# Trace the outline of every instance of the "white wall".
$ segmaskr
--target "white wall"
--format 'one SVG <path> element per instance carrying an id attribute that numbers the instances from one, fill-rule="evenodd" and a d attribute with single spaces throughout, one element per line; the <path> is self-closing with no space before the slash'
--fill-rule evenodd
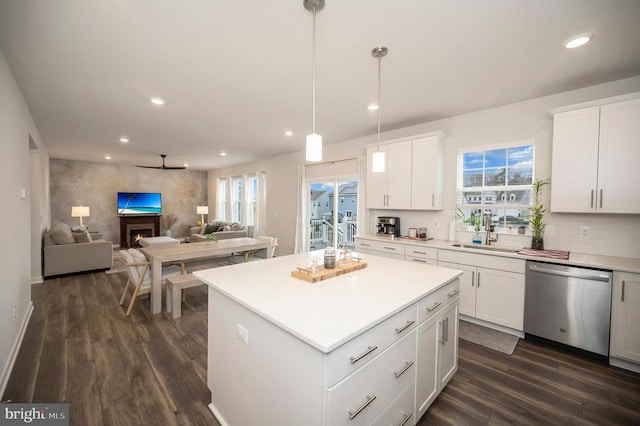
<path id="1" fill-rule="evenodd" d="M 39 262 L 39 241 L 37 250 L 32 250 L 32 246 L 43 225 L 38 223 L 32 224 L 37 230 L 31 233 L 31 201 L 41 213 L 47 211 L 48 189 L 48 170 L 44 165 L 48 163 L 48 154 L 44 148 L 37 129 L 4 56 L 0 50 L 0 157 L 3 169 L 0 190 L 2 205 L 1 235 L 3 243 L 0 247 L 0 268 L 1 273 L 0 294 L 0 365 L 1 369 L 0 384 L 0 393 L 4 390 L 22 328 L 26 323 L 31 307 L 32 261 Z M 38 150 L 33 159 L 30 153 L 29 134 Z M 44 221 L 49 220 L 45 213 L 41 215 Z M 32 177 L 39 181 L 31 183 Z M 23 199 L 20 194 L 24 190 L 25 194 Z M 32 167 L 40 170 L 32 172 Z"/>
<path id="2" fill-rule="evenodd" d="M 401 217 L 402 233 L 406 235 L 408 227 L 428 226 L 431 237 L 447 239 L 447 222 L 452 218 L 455 208 L 456 157 L 458 149 L 513 141 L 534 139 L 536 146 L 536 177 L 545 178 L 551 175 L 551 151 L 552 119 L 547 111 L 557 107 L 640 91 L 640 76 L 527 101 L 385 132 L 382 136 L 383 140 L 395 139 L 439 130 L 447 133 L 444 182 L 444 212 L 389 211 L 383 210 L 374 211 L 374 215 L 396 215 Z M 587 253 L 640 258 L 640 215 L 549 214 L 547 218 L 548 227 L 545 237 L 545 247 Z M 304 163 L 304 151 L 273 157 L 256 162 L 213 171 L 209 173 L 210 206 L 214 208 L 216 177 L 264 170 L 267 175 L 267 221 L 265 234 L 279 237 L 278 254 L 293 253 L 295 231 L 297 166 Z M 324 145 L 324 161 L 328 161 L 365 155 L 364 145 L 375 143 L 375 134 L 368 137 Z M 502 239 L 502 243 L 528 245 L 527 238 L 514 236 Z M 581 226 L 590 226 L 591 234 L 588 239 L 580 238 L 578 231 Z M 549 190 L 543 196 L 543 203 L 549 206 Z M 466 239 L 471 237 L 459 232 L 458 239 Z M 304 145 L 303 137 L 299 137 L 301 149 Z"/>

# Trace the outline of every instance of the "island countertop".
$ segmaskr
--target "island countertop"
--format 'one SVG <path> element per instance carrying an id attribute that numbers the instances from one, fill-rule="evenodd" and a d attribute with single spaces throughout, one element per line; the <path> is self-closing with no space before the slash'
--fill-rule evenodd
<path id="1" fill-rule="evenodd" d="M 322 352 L 327 353 L 436 290 L 460 275 L 462 271 L 401 261 L 370 255 L 353 254 L 369 264 L 363 269 L 315 283 L 310 283 L 290 276 L 297 267 L 309 267 L 312 257 L 323 258 L 323 250 L 198 271 L 193 274 L 211 287 Z"/>

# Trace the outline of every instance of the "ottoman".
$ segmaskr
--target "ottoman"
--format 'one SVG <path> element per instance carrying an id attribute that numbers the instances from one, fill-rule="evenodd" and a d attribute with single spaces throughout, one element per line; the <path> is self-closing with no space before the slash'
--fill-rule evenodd
<path id="1" fill-rule="evenodd" d="M 174 245 L 181 244 L 179 240 L 166 236 L 158 236 L 156 237 L 147 237 L 143 238 L 138 241 L 141 247 L 148 247 L 156 245 Z"/>

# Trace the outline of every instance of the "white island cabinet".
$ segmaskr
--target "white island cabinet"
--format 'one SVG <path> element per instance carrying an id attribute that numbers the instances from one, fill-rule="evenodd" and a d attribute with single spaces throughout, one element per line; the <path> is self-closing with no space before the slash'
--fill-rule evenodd
<path id="1" fill-rule="evenodd" d="M 211 392 L 210 408 L 221 425 L 327 425 L 415 424 L 428 405 L 422 403 L 418 412 L 415 404 L 417 383 L 425 378 L 437 376 L 436 395 L 457 368 L 457 336 L 458 270 L 410 263 L 371 255 L 361 255 L 368 265 L 363 269 L 313 284 L 289 276 L 296 267 L 307 267 L 312 257 L 323 255 L 319 251 L 200 271 L 193 274 L 209 285 L 207 384 Z M 434 332 L 418 335 L 419 326 L 436 323 Z M 438 358 L 436 364 L 425 354 L 435 353 Z"/>

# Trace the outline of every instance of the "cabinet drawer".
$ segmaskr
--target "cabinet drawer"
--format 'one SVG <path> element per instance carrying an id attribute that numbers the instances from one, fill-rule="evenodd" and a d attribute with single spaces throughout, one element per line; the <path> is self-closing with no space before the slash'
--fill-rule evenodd
<path id="1" fill-rule="evenodd" d="M 478 266 L 486 268 L 524 274 L 526 263 L 524 259 L 517 259 L 492 255 L 486 255 L 447 250 L 440 250 L 438 254 L 438 260 L 441 261 L 474 266 Z"/>
<path id="2" fill-rule="evenodd" d="M 328 391 L 327 406 L 328 410 L 327 425 L 369 425 L 415 380 L 416 368 L 416 334 L 413 329 L 409 334 L 405 336 L 364 367 L 360 369 L 332 389 Z"/>
<path id="3" fill-rule="evenodd" d="M 411 246 L 409 245 L 405 247 L 405 257 L 417 258 L 428 259 L 436 261 L 437 259 L 438 250 L 435 248 L 427 247 Z"/>
<path id="4" fill-rule="evenodd" d="M 403 310 L 332 351 L 328 356 L 328 386 L 331 387 L 348 375 L 366 364 L 399 339 L 411 332 L 417 326 L 417 305 L 413 304 Z"/>
<path id="5" fill-rule="evenodd" d="M 407 256 L 405 256 L 405 260 L 411 262 L 424 264 L 436 266 L 437 265 L 437 261 L 433 259 L 427 259 L 419 257 Z"/>
<path id="6" fill-rule="evenodd" d="M 405 244 L 388 241 L 375 240 L 361 239 L 356 239 L 356 251 L 364 250 L 371 251 L 375 251 L 385 253 L 389 253 L 404 256 L 405 250 Z"/>
<path id="7" fill-rule="evenodd" d="M 372 426 L 383 426 L 396 425 L 401 426 L 414 424 L 413 414 L 414 412 L 414 390 L 415 384 L 413 381 L 402 393 L 372 424 Z"/>
<path id="8" fill-rule="evenodd" d="M 460 283 L 459 279 L 455 279 L 433 293 L 424 298 L 418 302 L 418 325 L 433 315 L 446 305 L 457 297 L 460 291 Z"/>

